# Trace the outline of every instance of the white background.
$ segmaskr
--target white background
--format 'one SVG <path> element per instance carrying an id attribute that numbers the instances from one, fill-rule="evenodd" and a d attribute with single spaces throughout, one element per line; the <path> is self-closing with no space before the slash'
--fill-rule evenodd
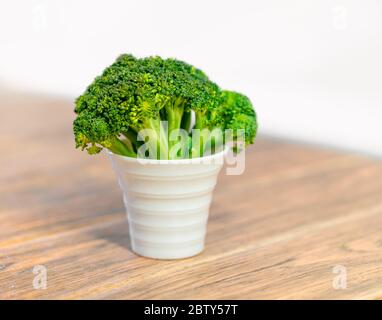
<path id="1" fill-rule="evenodd" d="M 184 60 L 202 69 L 216 82 L 224 88 L 243 92 L 251 98 L 258 113 L 261 132 L 274 135 L 365 152 L 382 156 L 382 0 L 288 0 L 255 1 L 247 0 L 194 0 L 190 1 L 172 0 L 104 1 L 56 0 L 44 1 L 0 0 L 0 86 L 12 86 L 20 89 L 74 97 L 82 93 L 87 84 L 121 53 L 128 52 L 138 56 L 155 54 Z"/>

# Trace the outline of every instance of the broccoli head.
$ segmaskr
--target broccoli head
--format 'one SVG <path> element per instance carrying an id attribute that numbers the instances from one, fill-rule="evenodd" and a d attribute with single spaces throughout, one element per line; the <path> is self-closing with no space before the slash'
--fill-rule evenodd
<path id="1" fill-rule="evenodd" d="M 166 159 L 171 155 L 169 151 L 178 141 L 169 140 L 169 134 L 174 130 L 183 129 L 189 137 L 183 142 L 189 150 L 188 154 L 194 157 L 203 155 L 205 142 L 210 138 L 205 132 L 202 138 L 193 147 L 190 143 L 194 129 L 230 128 L 235 130 L 239 128 L 245 129 L 247 143 L 252 143 L 256 133 L 256 116 L 249 99 L 237 93 L 227 91 L 223 91 L 200 70 L 184 62 L 174 59 L 166 59 L 156 56 L 138 59 L 131 55 L 125 54 L 120 57 L 89 85 L 83 94 L 76 99 L 75 111 L 78 115 L 73 124 L 76 147 L 85 149 L 91 154 L 99 153 L 104 147 L 115 153 L 136 158 L 139 148 L 143 143 L 139 136 L 142 129 L 149 129 L 149 138 L 147 142 L 152 153 L 150 157 Z M 196 115 L 195 120 L 192 124 L 192 114 Z"/>

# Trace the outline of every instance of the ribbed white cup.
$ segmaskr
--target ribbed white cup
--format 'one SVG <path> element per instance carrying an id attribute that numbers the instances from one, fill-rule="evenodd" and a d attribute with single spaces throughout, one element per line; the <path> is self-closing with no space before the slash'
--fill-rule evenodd
<path id="1" fill-rule="evenodd" d="M 152 160 L 138 159 L 117 155 L 109 152 L 110 157 L 120 185 L 124 195 L 124 201 L 128 218 L 132 249 L 141 256 L 158 259 L 176 259 L 190 257 L 203 251 L 208 217 L 213 191 L 216 184 L 218 174 L 223 164 L 224 152 L 202 158 L 175 160 Z"/>

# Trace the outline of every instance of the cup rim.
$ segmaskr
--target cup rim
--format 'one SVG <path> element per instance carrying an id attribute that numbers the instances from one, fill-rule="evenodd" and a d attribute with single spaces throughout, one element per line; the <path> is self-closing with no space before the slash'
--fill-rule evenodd
<path id="1" fill-rule="evenodd" d="M 107 149 L 106 151 L 109 156 L 115 157 L 127 162 L 135 163 L 148 164 L 199 164 L 204 162 L 209 163 L 224 156 L 228 153 L 229 147 L 225 146 L 224 150 L 214 154 L 206 156 L 194 158 L 184 159 L 153 159 L 135 158 L 121 155 L 114 153 Z"/>

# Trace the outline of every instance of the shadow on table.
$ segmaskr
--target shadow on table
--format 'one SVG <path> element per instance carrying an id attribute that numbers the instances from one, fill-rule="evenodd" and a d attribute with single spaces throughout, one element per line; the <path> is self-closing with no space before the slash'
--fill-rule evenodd
<path id="1" fill-rule="evenodd" d="M 101 228 L 92 232 L 92 236 L 98 239 L 104 240 L 108 242 L 116 245 L 131 253 L 133 252 L 131 243 L 130 238 L 130 233 L 128 225 L 127 219 L 123 220 L 122 219 Z"/>

